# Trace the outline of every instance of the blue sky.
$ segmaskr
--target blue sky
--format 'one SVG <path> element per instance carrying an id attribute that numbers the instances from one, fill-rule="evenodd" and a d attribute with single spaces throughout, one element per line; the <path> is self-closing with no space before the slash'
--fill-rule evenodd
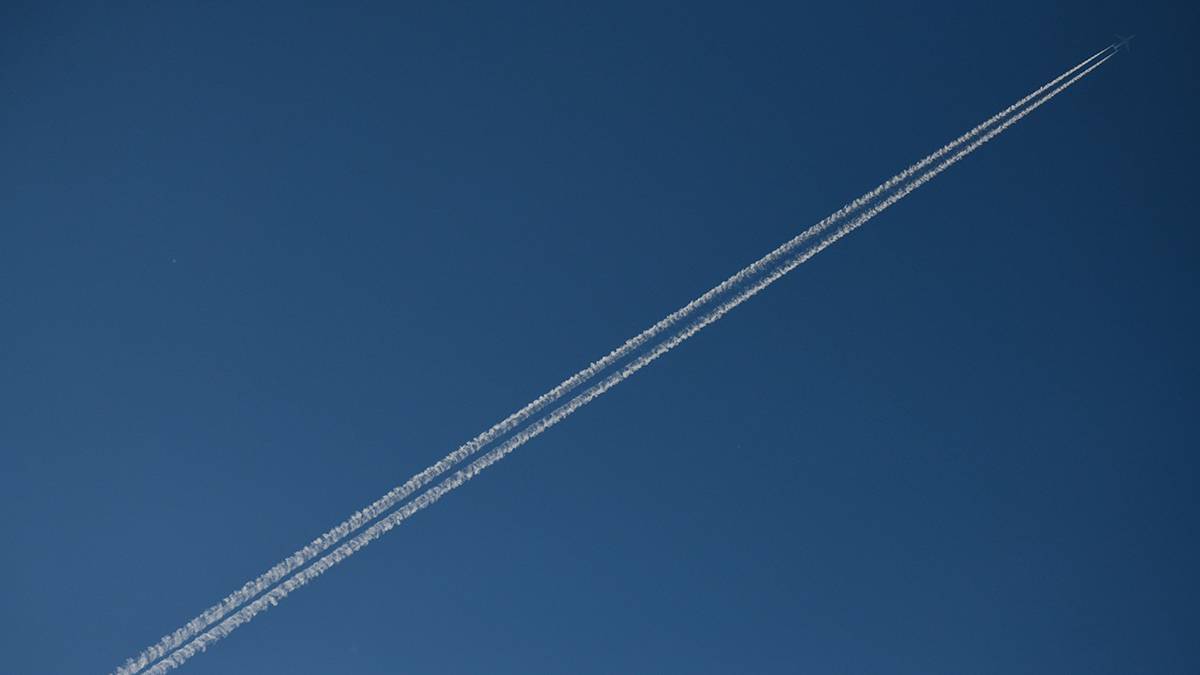
<path id="1" fill-rule="evenodd" d="M 380 494 L 758 256 L 1106 44 L 1115 32 L 1140 34 L 1125 53 L 948 172 L 685 345 L 187 665 L 189 673 L 1196 672 L 1197 534 L 1197 236 L 1194 224 L 1197 10 L 1192 4 L 1099 2 L 873 4 L 454 3 L 436 7 L 299 8 L 281 4 L 5 5 L 0 22 L 0 508 L 6 527 L 0 619 L 6 673 L 105 672 Z"/>

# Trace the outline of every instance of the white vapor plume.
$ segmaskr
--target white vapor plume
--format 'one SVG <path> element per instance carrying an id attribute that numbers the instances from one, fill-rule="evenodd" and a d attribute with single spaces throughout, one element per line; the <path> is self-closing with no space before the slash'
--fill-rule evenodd
<path id="1" fill-rule="evenodd" d="M 692 336 L 820 252 L 908 195 L 1042 105 L 1111 58 L 1109 54 L 1077 74 L 1004 122 L 837 229 L 813 246 L 784 262 L 672 336 L 529 426 L 395 511 L 391 513 L 257 599 L 242 608 L 147 670 L 147 675 L 159 675 L 179 666 L 280 600 L 381 536 L 412 515 L 438 500 L 514 450 L 559 422 Z"/>
<path id="2" fill-rule="evenodd" d="M 247 601 L 261 593 L 332 546 L 389 510 L 415 492 L 501 436 L 516 428 L 539 411 L 605 370 L 692 314 L 697 309 L 786 257 L 802 244 L 844 218 L 860 209 L 1057 84 L 1111 48 L 1109 47 L 1083 61 L 1010 106 L 841 208 L 652 326 L 535 399 L 519 410 L 390 491 L 225 598 L 116 669 L 115 675 L 132 675 L 185 642 Z"/>

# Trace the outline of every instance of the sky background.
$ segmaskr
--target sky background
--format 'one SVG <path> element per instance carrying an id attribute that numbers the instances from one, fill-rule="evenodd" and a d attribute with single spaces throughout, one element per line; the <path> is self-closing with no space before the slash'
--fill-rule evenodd
<path id="1" fill-rule="evenodd" d="M 978 152 L 703 333 L 185 666 L 188 673 L 831 673 L 1198 672 L 1200 557 L 1196 183 L 1198 11 L 1194 2 L 1011 2 L 1007 3 L 401 3 L 318 9 L 271 3 L 5 4 L 0 13 L 0 338 L 0 633 L 5 673 L 105 673 L 311 539 L 608 350 L 846 202 L 1109 43 L 1114 33 L 1138 33 L 1132 53 L 1122 54 Z"/>

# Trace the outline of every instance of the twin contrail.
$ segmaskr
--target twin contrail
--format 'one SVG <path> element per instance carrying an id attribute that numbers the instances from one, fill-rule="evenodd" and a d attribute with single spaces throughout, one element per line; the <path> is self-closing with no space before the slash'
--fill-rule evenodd
<path id="1" fill-rule="evenodd" d="M 600 359 L 537 398 L 519 410 L 355 514 L 227 597 L 118 669 L 118 675 L 132 675 L 154 660 L 183 644 L 202 630 L 287 576 L 338 542 L 384 513 L 448 470 L 504 434 L 512 430 L 542 409 L 592 378 L 691 314 L 698 308 L 786 256 L 806 241 L 870 202 L 1054 86 L 1109 50 L 1105 48 L 987 120 L 848 204 L 641 333 Z"/>
<path id="2" fill-rule="evenodd" d="M 675 347 L 945 170 L 1111 58 L 1110 47 L 1087 59 L 811 227 L 566 380 L 329 531 L 117 669 L 117 675 L 133 675 L 163 655 L 168 655 L 146 672 L 163 673 L 178 666 L 341 561 L 541 433 Z M 275 584 L 501 436 L 518 427 L 536 413 L 647 344 L 657 336 L 694 315 L 699 308 L 740 286 L 741 290 L 675 334 L 519 432 L 495 448 L 344 543 L 281 584 Z M 973 138 L 971 143 L 833 231 L 822 240 L 797 255 L 792 255 L 801 245 L 867 205 Z M 226 618 L 230 613 L 273 585 L 271 590 Z M 1032 105 L 1012 114 L 1041 95 Z M 1003 118 L 1001 125 L 983 134 Z"/>

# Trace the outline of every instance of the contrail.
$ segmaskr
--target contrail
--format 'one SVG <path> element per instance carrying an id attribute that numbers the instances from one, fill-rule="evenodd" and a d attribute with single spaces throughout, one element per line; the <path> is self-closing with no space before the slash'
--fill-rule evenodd
<path id="1" fill-rule="evenodd" d="M 279 581 L 349 535 L 389 510 L 395 505 L 504 434 L 514 429 L 539 411 L 592 378 L 690 315 L 698 308 L 787 256 L 799 246 L 840 220 L 862 208 L 932 163 L 1009 115 L 1112 48 L 1106 47 L 990 118 L 851 202 L 636 336 L 532 401 L 522 408 L 378 499 L 222 600 L 117 669 L 115 675 L 133 675 L 161 656 L 178 647 L 207 627 Z"/>
<path id="2" fill-rule="evenodd" d="M 1042 105 L 1111 58 L 1110 54 L 1085 69 L 1000 125 L 831 233 L 818 243 L 789 260 L 690 324 L 681 331 L 594 385 L 446 479 L 352 538 L 318 560 L 166 657 L 147 671 L 147 675 L 158 675 L 177 667 L 290 594 L 384 534 L 415 513 L 435 502 L 514 450 L 559 422 L 692 336 L 820 252 L 908 195 Z"/>

